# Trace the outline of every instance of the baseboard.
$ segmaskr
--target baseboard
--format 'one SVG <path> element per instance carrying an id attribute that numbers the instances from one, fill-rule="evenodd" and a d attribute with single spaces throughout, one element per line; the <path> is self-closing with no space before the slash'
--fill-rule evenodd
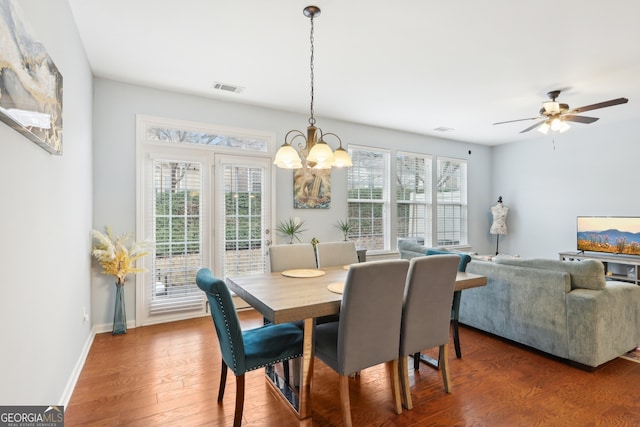
<path id="1" fill-rule="evenodd" d="M 72 371 L 59 402 L 66 410 L 83 368 L 87 358 L 96 334 L 96 328 L 93 327 L 87 339 Z"/>
<path id="2" fill-rule="evenodd" d="M 113 330 L 113 323 L 109 323 L 105 324 L 95 325 L 93 328 L 94 334 L 96 334 L 108 332 L 112 332 Z M 132 329 L 136 327 L 136 323 L 135 320 L 128 320 L 127 323 L 127 330 Z"/>

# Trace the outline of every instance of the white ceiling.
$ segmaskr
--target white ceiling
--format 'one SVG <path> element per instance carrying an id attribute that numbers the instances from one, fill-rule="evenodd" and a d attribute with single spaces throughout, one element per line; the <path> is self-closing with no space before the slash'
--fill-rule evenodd
<path id="1" fill-rule="evenodd" d="M 323 117 L 490 145 L 539 137 L 539 132 L 518 133 L 535 122 L 529 121 L 492 126 L 496 122 L 537 116 L 548 90 L 564 89 L 558 100 L 575 107 L 627 96 L 629 103 L 585 113 L 601 120 L 588 125 L 573 122 L 571 132 L 640 117 L 640 2 L 633 0 L 539 0 L 533 1 L 491 0 L 423 1 L 319 0 L 314 2 L 295 0 L 69 0 L 95 76 L 230 101 L 309 114 L 310 90 L 310 20 L 303 15 L 302 9 L 312 3 L 323 10 L 315 20 L 315 115 L 321 128 Z M 211 89 L 215 81 L 245 87 L 240 94 Z M 434 131 L 440 126 L 454 129 L 446 133 Z"/>

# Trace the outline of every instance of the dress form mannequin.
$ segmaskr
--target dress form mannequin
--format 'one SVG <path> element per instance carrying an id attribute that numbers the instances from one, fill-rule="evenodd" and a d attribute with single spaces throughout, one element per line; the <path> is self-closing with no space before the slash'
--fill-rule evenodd
<path id="1" fill-rule="evenodd" d="M 491 208 L 491 212 L 493 216 L 493 222 L 490 228 L 490 233 L 497 235 L 496 250 L 496 256 L 499 252 L 498 248 L 499 242 L 499 235 L 506 235 L 507 231 L 506 218 L 509 212 L 509 208 L 503 205 L 502 196 L 500 196 L 496 205 Z"/>

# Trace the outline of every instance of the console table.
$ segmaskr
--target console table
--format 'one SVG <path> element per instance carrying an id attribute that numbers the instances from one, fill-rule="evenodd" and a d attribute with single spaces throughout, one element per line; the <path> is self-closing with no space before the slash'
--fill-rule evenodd
<path id="1" fill-rule="evenodd" d="M 599 253 L 588 252 L 584 253 L 580 252 L 559 252 L 559 259 L 565 261 L 570 261 L 588 259 L 594 259 L 602 261 L 605 267 L 605 274 L 607 278 L 615 280 L 629 282 L 640 285 L 640 279 L 639 275 L 640 265 L 640 257 L 636 256 Z"/>

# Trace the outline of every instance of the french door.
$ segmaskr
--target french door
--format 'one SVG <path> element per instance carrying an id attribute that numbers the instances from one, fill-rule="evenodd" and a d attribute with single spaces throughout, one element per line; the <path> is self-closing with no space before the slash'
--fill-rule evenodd
<path id="1" fill-rule="evenodd" d="M 141 162 L 144 174 L 142 194 L 139 200 L 139 218 L 143 218 L 141 225 L 144 240 L 151 243 L 150 255 L 143 258 L 145 273 L 138 275 L 142 280 L 137 286 L 136 322 L 138 326 L 205 315 L 205 299 L 195 282 L 196 271 L 202 267 L 209 267 L 216 277 L 223 279 L 227 276 L 247 274 L 266 271 L 266 250 L 270 241 L 271 207 L 271 160 L 264 157 L 208 153 L 204 156 L 201 146 L 195 149 L 171 147 L 154 151 Z"/>

